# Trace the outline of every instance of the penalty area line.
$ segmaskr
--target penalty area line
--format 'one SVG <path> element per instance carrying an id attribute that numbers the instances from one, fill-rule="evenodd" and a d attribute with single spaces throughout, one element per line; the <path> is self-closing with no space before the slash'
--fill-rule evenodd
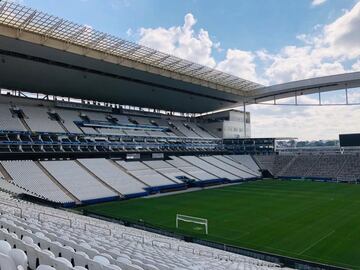
<path id="1" fill-rule="evenodd" d="M 336 231 L 334 230 L 330 232 L 315 242 L 302 251 L 303 252 L 298 253 L 298 255 L 301 255 L 312 248 L 325 239 L 331 235 Z"/>

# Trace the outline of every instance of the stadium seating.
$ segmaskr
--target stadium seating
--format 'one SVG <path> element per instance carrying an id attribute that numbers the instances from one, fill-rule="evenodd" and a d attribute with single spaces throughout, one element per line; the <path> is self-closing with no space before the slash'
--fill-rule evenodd
<path id="1" fill-rule="evenodd" d="M 253 156 L 256 161 L 259 165 L 262 170 L 267 170 L 270 172 L 272 172 L 274 164 L 274 161 L 276 157 L 275 155 L 257 155 Z"/>
<path id="2" fill-rule="evenodd" d="M 339 155 L 333 154 L 335 155 L 321 155 L 317 161 L 307 173 L 305 176 L 316 178 L 322 178 L 329 179 L 337 177 L 339 172 L 343 168 L 344 164 L 348 157 L 345 155 Z"/>
<path id="3" fill-rule="evenodd" d="M 16 108 L 22 112 L 23 122 L 19 119 L 17 115 L 10 112 L 10 106 L 16 106 L 16 97 L 13 103 L 0 103 L 0 130 L 17 131 L 26 131 L 28 126 L 29 131 L 42 132 L 67 133 L 80 134 L 93 134 L 141 136 L 170 137 L 178 136 L 182 137 L 203 138 L 211 139 L 215 138 L 204 129 L 199 127 L 196 123 L 188 122 L 174 118 L 170 121 L 173 125 L 173 129 L 169 124 L 169 120 L 160 117 L 154 118 L 143 116 L 131 116 L 119 114 L 107 114 L 103 112 L 98 112 L 54 107 L 53 103 L 38 104 L 34 101 L 28 100 L 26 106 L 23 99 Z M 49 113 L 53 113 L 57 115 L 59 119 L 52 119 Z M 109 125 L 115 125 L 117 128 L 109 128 Z M 114 120 L 109 123 L 109 117 Z M 97 125 L 92 126 L 91 122 Z M 81 125 L 86 122 L 86 126 Z M 160 129 L 165 128 L 165 130 Z"/>
<path id="4" fill-rule="evenodd" d="M 246 163 L 242 163 L 239 161 L 235 161 L 237 156 L 233 155 L 224 156 L 220 155 L 213 156 L 223 162 L 223 163 L 228 164 L 246 173 L 248 175 L 243 178 L 254 177 L 259 177 L 260 175 L 258 167 L 257 168 L 256 170 L 251 169 L 248 167 L 247 167 Z M 245 155 L 242 156 L 247 157 L 252 160 L 251 156 Z"/>
<path id="5" fill-rule="evenodd" d="M 19 131 L 23 131 L 27 130 L 25 128 L 17 117 L 13 116 L 11 112 L 10 113 L 10 109 L 9 105 L 0 103 L 0 130 L 10 130 Z"/>
<path id="6" fill-rule="evenodd" d="M 70 202 L 73 200 L 63 192 L 63 190 L 52 181 L 49 178 L 43 171 L 39 165 L 39 164 L 33 161 L 2 161 L 1 163 L 7 171 L 12 178 L 13 182 L 16 186 L 20 187 L 26 191 L 30 194 L 44 198 L 50 201 L 64 203 Z"/>
<path id="7" fill-rule="evenodd" d="M 359 181 L 360 179 L 360 159 L 359 155 L 346 155 L 343 163 L 336 176 L 337 180 L 341 181 L 352 182 Z"/>
<path id="8" fill-rule="evenodd" d="M 47 270 L 52 269 L 67 270 L 74 269 L 81 270 L 85 269 L 94 270 L 127 269 L 134 270 L 207 269 L 269 269 L 278 268 L 279 265 L 194 244 L 185 242 L 148 232 L 71 213 L 17 200 L 4 193 L 0 192 L 0 209 L 3 214 L 0 217 L 0 267 L 9 270 L 29 269 Z"/>
<path id="9" fill-rule="evenodd" d="M 78 165 L 76 161 L 40 161 L 41 165 L 63 186 L 75 197 L 81 201 L 85 201 L 99 199 L 115 197 L 118 195 L 112 191 L 102 184 L 93 176 L 84 170 Z"/>
<path id="10" fill-rule="evenodd" d="M 247 173 L 247 172 L 237 168 L 239 166 L 234 166 L 227 163 L 213 156 L 203 156 L 205 157 L 200 157 L 201 159 L 214 166 L 215 167 L 232 174 L 232 175 L 237 176 L 237 179 L 243 179 L 250 178 L 254 177 L 254 175 Z"/>
<path id="11" fill-rule="evenodd" d="M 301 155 L 278 155 L 254 156 L 261 168 L 268 170 L 276 177 L 299 178 L 303 178 L 325 180 L 339 181 L 354 182 L 360 180 L 360 159 L 359 155 L 353 154 L 327 154 L 315 155 L 303 154 Z"/>
<path id="12" fill-rule="evenodd" d="M 257 175 L 260 175 L 259 170 L 260 169 L 256 162 L 254 160 L 250 155 L 227 155 L 229 156 L 224 156 L 236 162 L 241 164 L 245 167 L 251 170 L 251 172 L 254 172 L 256 176 Z"/>
<path id="13" fill-rule="evenodd" d="M 124 168 L 124 170 L 137 179 L 143 183 L 150 187 L 155 187 L 166 186 L 175 184 L 175 182 L 164 176 L 147 166 L 143 163 L 138 161 L 129 162 L 123 161 L 116 161 L 120 166 Z"/>
<path id="14" fill-rule="evenodd" d="M 93 173 L 103 181 L 115 189 L 120 193 L 124 195 L 130 196 L 134 194 L 143 194 L 144 192 L 145 185 L 137 180 L 135 178 L 121 170 L 119 166 L 114 162 L 110 160 L 102 159 L 79 159 L 79 162 L 85 166 Z"/>
<path id="15" fill-rule="evenodd" d="M 198 157 L 194 156 L 182 156 L 181 158 L 188 162 L 194 166 L 202 169 L 216 176 L 216 178 L 222 179 L 235 180 L 239 180 L 239 177 L 232 174 L 218 167 L 216 167 L 210 164 Z"/>
<path id="16" fill-rule="evenodd" d="M 254 156 L 261 168 L 267 170 L 273 174 L 271 175 L 278 176 L 285 176 L 291 174 L 290 176 L 296 176 L 302 177 L 306 175 L 306 171 L 301 171 L 302 169 L 307 170 L 309 169 L 302 166 L 308 166 L 312 163 L 306 163 L 306 159 L 299 163 L 292 161 L 295 157 L 292 155 L 271 155 L 263 156 L 257 155 L 259 156 Z"/>
<path id="17" fill-rule="evenodd" d="M 214 181 L 234 181 L 251 179 L 259 176 L 242 164 L 224 156 L 181 156 L 177 157 L 173 156 L 165 160 L 130 161 L 99 158 L 70 160 L 66 161 L 28 161 L 24 160 L 16 161 L 0 161 L 0 167 L 9 177 L 0 181 L 0 188 L 7 191 L 18 194 L 27 194 L 31 196 L 66 205 L 76 203 L 87 202 L 110 199 L 118 196 L 126 198 L 148 195 L 148 192 L 156 192 L 170 188 L 186 188 L 186 184 L 194 182 L 204 184 Z"/>
<path id="18" fill-rule="evenodd" d="M 20 106 L 20 107 L 23 111 L 26 117 L 24 119 L 28 126 L 30 127 L 31 131 L 38 132 L 40 131 L 45 132 L 57 132 L 64 133 L 65 131 L 55 120 L 51 120 L 48 114 L 49 109 L 44 107 L 26 106 Z"/>
<path id="19" fill-rule="evenodd" d="M 79 114 L 77 111 L 61 109 L 62 108 L 56 108 L 56 111 L 60 116 L 62 120 L 62 123 L 65 128 L 67 132 L 72 133 L 79 134 L 77 133 L 82 133 L 82 132 L 74 122 L 75 121 L 81 121 Z"/>
<path id="20" fill-rule="evenodd" d="M 176 121 L 172 121 L 172 122 L 178 131 L 180 131 L 183 135 L 183 136 L 196 138 L 201 137 L 192 130 L 189 127 L 185 126 L 183 122 L 175 120 Z"/>
<path id="21" fill-rule="evenodd" d="M 194 179 L 198 181 L 204 181 L 216 179 L 217 177 L 205 171 L 198 167 L 192 165 L 179 157 L 171 156 L 169 160 L 167 160 L 167 162 L 175 167 L 180 169 L 181 171 L 185 172 L 190 175 Z"/>
<path id="22" fill-rule="evenodd" d="M 201 137 L 206 138 L 213 138 L 214 136 L 212 135 L 204 129 L 202 129 L 198 126 L 197 125 L 197 124 L 190 122 L 187 123 L 188 127 L 189 127 L 197 134 Z"/>
<path id="23" fill-rule="evenodd" d="M 185 177 L 189 179 L 192 179 L 192 177 L 184 172 L 180 171 L 179 169 L 174 167 L 165 161 L 161 160 L 154 160 L 150 161 L 143 161 L 143 163 L 147 165 L 149 167 L 155 170 L 159 173 L 165 176 L 173 181 L 177 183 L 182 183 L 181 179 Z"/>

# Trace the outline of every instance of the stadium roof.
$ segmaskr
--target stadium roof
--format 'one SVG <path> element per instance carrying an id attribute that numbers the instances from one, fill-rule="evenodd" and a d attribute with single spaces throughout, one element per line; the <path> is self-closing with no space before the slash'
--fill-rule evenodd
<path id="1" fill-rule="evenodd" d="M 353 72 L 351 73 L 339 74 L 296 81 L 259 88 L 252 91 L 247 103 L 257 103 L 272 100 L 275 98 L 279 99 L 297 96 L 307 95 L 311 94 L 354 88 L 360 87 L 360 72 Z"/>
<path id="2" fill-rule="evenodd" d="M 306 88 L 307 93 L 321 91 L 337 90 L 344 86 L 351 87 L 360 86 L 360 73 L 346 78 L 357 83 L 344 82 L 339 76 L 334 80 L 342 80 L 340 84 L 332 80 L 331 87 L 325 85 L 320 77 L 315 84 L 310 80 L 268 87 L 186 60 L 95 30 L 88 26 L 81 25 L 14 3 L 0 1 L 0 87 L 53 95 L 86 99 L 182 112 L 195 112 L 202 113 L 222 109 L 235 107 L 245 101 L 249 103 L 272 99 L 274 95 L 290 95 Z"/>

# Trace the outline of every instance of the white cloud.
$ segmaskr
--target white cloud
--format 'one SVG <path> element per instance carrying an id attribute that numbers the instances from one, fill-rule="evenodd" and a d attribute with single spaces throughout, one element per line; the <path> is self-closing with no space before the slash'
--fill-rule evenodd
<path id="1" fill-rule="evenodd" d="M 237 76 L 245 78 L 249 80 L 256 80 L 256 65 L 254 62 L 254 57 L 253 53 L 236 49 L 228 49 L 226 55 L 226 59 L 218 63 L 217 68 L 218 69 L 227 73 Z"/>
<path id="2" fill-rule="evenodd" d="M 360 71 L 360 58 L 356 61 L 358 62 L 356 62 L 352 65 L 352 69 L 355 71 Z"/>
<path id="3" fill-rule="evenodd" d="M 193 15 L 190 13 L 185 15 L 183 26 L 176 26 L 168 28 L 159 27 L 157 28 L 140 28 L 140 44 L 148 46 L 173 55 L 211 67 L 214 67 L 216 63 L 212 55 L 212 49 L 218 45 L 212 42 L 207 31 L 201 28 L 197 33 L 193 28 L 197 21 Z"/>
<path id="4" fill-rule="evenodd" d="M 311 5 L 314 6 L 318 6 L 323 4 L 328 0 L 312 0 L 312 1 Z"/>
<path id="5" fill-rule="evenodd" d="M 360 1 L 349 11 L 347 11 L 340 17 L 332 23 L 328 25 L 324 26 L 323 36 L 316 40 L 315 45 L 324 47 L 324 54 L 330 54 L 334 56 L 343 56 L 348 58 L 352 58 L 357 57 L 360 53 L 360 49 L 359 45 L 360 41 Z"/>
<path id="6" fill-rule="evenodd" d="M 268 55 L 267 57 L 272 60 L 271 64 L 266 67 L 264 75 L 271 83 L 279 83 L 321 76 L 343 73 L 346 71 L 341 62 L 326 59 L 319 54 L 318 50 L 310 46 L 297 47 L 295 46 L 285 46 L 279 53 L 272 55 Z"/>
<path id="7" fill-rule="evenodd" d="M 273 59 L 265 69 L 265 75 L 266 79 L 273 83 L 279 83 L 288 81 L 347 72 L 354 70 L 359 66 L 355 65 L 350 70 L 345 68 L 346 61 L 358 58 L 360 54 L 360 29 L 360 2 L 357 2 L 351 10 L 347 11 L 341 16 L 333 22 L 327 25 L 317 27 L 317 34 L 300 34 L 295 37 L 304 43 L 302 46 L 286 46 L 276 53 L 264 53 L 267 59 Z"/>
<path id="8" fill-rule="evenodd" d="M 304 33 L 296 36 L 301 43 L 300 45 L 286 45 L 278 51 L 270 52 L 265 49 L 254 51 L 247 51 L 240 48 L 232 48 L 226 50 L 225 58 L 216 63 L 213 52 L 220 48 L 220 43 L 212 41 L 208 32 L 204 29 L 195 32 L 194 27 L 197 22 L 193 14 L 186 14 L 183 26 L 148 28 L 140 28 L 140 43 L 180 57 L 206 65 L 243 78 L 266 84 L 272 84 L 320 76 L 356 71 L 360 71 L 360 2 L 357 2 L 351 10 L 346 11 L 338 18 L 330 24 L 314 26 L 312 33 Z M 300 107 L 253 105 L 248 107 L 252 114 L 252 130 L 254 136 L 292 136 L 304 139 L 327 138 L 336 138 L 340 132 L 355 132 L 360 130 L 360 122 L 355 120 L 360 118 L 360 109 L 355 106 L 341 107 L 335 111 L 334 107 Z M 331 96 L 329 99 L 330 103 L 341 103 L 338 96 Z M 303 101 L 310 103 L 318 102 L 312 97 L 302 97 Z M 359 92 L 350 94 L 349 98 L 360 99 Z M 313 5 L 320 5 L 326 1 L 313 1 Z"/>
<path id="9" fill-rule="evenodd" d="M 250 80 L 257 81 L 261 81 L 256 74 L 255 56 L 252 52 L 244 51 L 237 49 L 228 49 L 226 53 L 226 58 L 217 64 L 213 56 L 212 57 L 213 50 L 220 52 L 223 50 L 220 45 L 220 42 L 213 42 L 206 30 L 200 29 L 197 33 L 194 29 L 194 27 L 197 22 L 194 16 L 190 13 L 185 16 L 183 26 L 176 26 L 168 28 L 159 27 L 157 28 L 140 28 L 140 44 L 148 46 L 170 54 L 214 68 L 216 68 L 225 72 Z"/>
<path id="10" fill-rule="evenodd" d="M 330 106 L 316 107 L 305 107 L 301 106 L 295 107 L 265 105 L 253 105 L 249 108 L 252 114 L 252 136 L 257 137 L 268 137 L 266 136 L 282 137 L 286 136 L 309 140 L 318 139 L 337 139 L 339 133 L 346 133 L 359 132 L 360 128 L 360 122 L 355 120 L 360 118 L 360 109 L 354 106 L 348 106 L 334 107 Z M 261 107 L 257 109 L 253 109 L 254 106 Z"/>

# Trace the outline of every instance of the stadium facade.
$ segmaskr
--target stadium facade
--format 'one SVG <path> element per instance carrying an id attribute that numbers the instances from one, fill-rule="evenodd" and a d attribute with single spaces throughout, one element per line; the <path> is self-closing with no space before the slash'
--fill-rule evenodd
<path id="1" fill-rule="evenodd" d="M 265 176 L 284 178 L 310 178 L 331 181 L 357 182 L 360 177 L 359 155 L 317 155 L 311 156 L 275 155 L 275 138 L 251 138 L 250 114 L 246 110 L 247 105 L 291 97 L 336 90 L 360 87 L 360 72 L 305 80 L 270 86 L 265 86 L 149 48 L 13 3 L 0 1 L 0 145 L 1 209 L 7 216 L 0 219 L 2 229 L 0 237 L 19 249 L 8 248 L 5 258 L 10 264 L 26 258 L 19 250 L 27 250 L 26 267 L 36 269 L 40 264 L 59 269 L 111 269 L 211 269 L 237 269 L 243 267 L 270 269 L 281 266 L 280 261 L 269 262 L 239 255 L 204 247 L 206 259 L 195 244 L 179 243 L 175 240 L 74 214 L 38 205 L 38 203 L 59 207 L 70 207 L 107 201 L 122 200 L 162 193 L 258 180 Z M 90 244 L 71 241 L 77 234 L 98 239 Z M 129 254 L 116 251 L 115 245 L 105 248 L 107 239 L 129 250 Z M 56 248 L 54 242 L 61 238 L 63 244 Z M 148 251 L 141 253 L 141 249 L 151 243 Z M 62 231 L 63 238 L 56 234 L 56 227 Z M 102 229 L 109 238 L 100 238 Z M 168 251 L 164 251 L 164 243 L 171 246 Z M 122 236 L 119 241 L 113 234 Z"/>

